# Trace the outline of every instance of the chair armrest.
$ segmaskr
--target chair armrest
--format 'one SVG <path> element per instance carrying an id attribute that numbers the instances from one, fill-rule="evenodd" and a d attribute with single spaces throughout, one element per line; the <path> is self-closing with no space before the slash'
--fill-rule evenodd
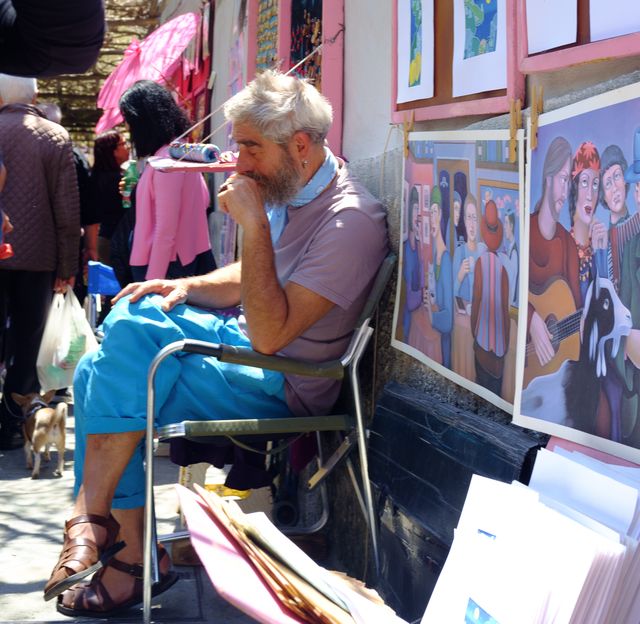
<path id="1" fill-rule="evenodd" d="M 204 341 L 185 339 L 182 351 L 216 357 L 220 361 L 293 374 L 306 376 L 337 379 L 341 380 L 344 376 L 344 367 L 339 360 L 317 363 L 304 361 L 277 355 L 265 355 L 246 347 L 238 347 L 224 344 L 210 343 Z"/>
<path id="2" fill-rule="evenodd" d="M 157 429 L 159 439 L 164 440 L 175 438 L 181 438 L 196 439 L 200 437 L 271 435 L 282 435 L 321 431 L 345 431 L 353 428 L 353 423 L 348 415 L 324 415 L 326 416 L 265 419 L 191 421 L 189 420 L 164 426 Z"/>

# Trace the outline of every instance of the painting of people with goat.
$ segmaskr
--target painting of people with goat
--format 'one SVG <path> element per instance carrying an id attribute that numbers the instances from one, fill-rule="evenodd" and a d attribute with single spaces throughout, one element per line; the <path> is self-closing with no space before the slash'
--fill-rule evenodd
<path id="1" fill-rule="evenodd" d="M 633 186 L 640 177 L 640 85 L 631 85 L 540 116 L 537 149 L 531 150 L 527 163 L 528 190 L 526 196 L 529 230 L 523 253 L 528 259 L 527 319 L 524 331 L 522 370 L 518 372 L 519 385 L 515 399 L 514 422 L 605 451 L 632 461 L 640 461 L 640 248 L 640 213 L 634 212 Z"/>

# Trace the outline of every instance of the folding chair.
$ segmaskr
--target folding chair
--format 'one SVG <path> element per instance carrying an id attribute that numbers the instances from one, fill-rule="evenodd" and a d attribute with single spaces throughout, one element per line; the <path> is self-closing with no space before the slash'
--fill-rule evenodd
<path id="1" fill-rule="evenodd" d="M 88 265 L 87 294 L 87 319 L 95 334 L 98 315 L 100 311 L 99 304 L 101 295 L 111 296 L 116 294 L 122 289 L 115 275 L 113 268 L 102 263 L 89 260 Z"/>
<path id="2" fill-rule="evenodd" d="M 358 446 L 362 486 L 359 486 L 352 468 L 350 473 L 356 494 L 366 520 L 372 544 L 375 564 L 378 570 L 378 540 L 376 519 L 368 473 L 366 425 L 363 412 L 358 368 L 366 347 L 374 331 L 370 323 L 396 263 L 396 256 L 391 253 L 384 260 L 379 270 L 346 352 L 340 359 L 321 363 L 312 363 L 276 355 L 269 356 L 244 348 L 195 340 L 180 340 L 165 346 L 156 356 L 150 366 L 147 381 L 146 478 L 146 501 L 144 521 L 144 607 L 143 614 L 145 624 L 150 622 L 152 584 L 159 582 L 156 542 L 156 533 L 153 491 L 153 446 L 155 403 L 154 385 L 156 373 L 162 361 L 176 352 L 193 353 L 215 357 L 222 361 L 294 374 L 342 380 L 348 378 L 354 415 L 347 413 L 317 416 L 270 419 L 215 420 L 209 421 L 186 421 L 159 428 L 157 432 L 160 440 L 179 438 L 196 439 L 200 437 L 223 436 L 233 440 L 236 436 L 268 435 L 275 438 L 297 433 L 335 431 L 347 434 L 343 442 L 336 451 L 309 481 L 310 488 L 318 485 L 347 454 L 353 446 Z"/>

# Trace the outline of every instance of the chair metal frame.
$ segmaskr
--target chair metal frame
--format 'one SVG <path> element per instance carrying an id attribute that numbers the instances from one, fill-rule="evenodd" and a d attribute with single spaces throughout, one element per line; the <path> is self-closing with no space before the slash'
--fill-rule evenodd
<path id="1" fill-rule="evenodd" d="M 361 485 L 359 486 L 352 464 L 347 457 L 348 468 L 357 498 L 365 516 L 371 540 L 376 570 L 379 564 L 377 524 L 371 487 L 368 476 L 367 437 L 366 425 L 362 407 L 359 374 L 359 365 L 374 330 L 370 324 L 396 263 L 396 256 L 391 252 L 382 263 L 349 345 L 342 358 L 322 363 L 313 363 L 275 355 L 265 355 L 246 348 L 189 339 L 174 342 L 161 349 L 150 364 L 147 381 L 146 472 L 145 490 L 146 502 L 144 515 L 143 594 L 143 622 L 147 624 L 151 621 L 151 599 L 152 585 L 159 582 L 159 573 L 156 544 L 156 530 L 153 493 L 153 448 L 155 405 L 155 379 L 158 368 L 165 359 L 176 353 L 192 353 L 214 357 L 222 361 L 288 373 L 341 380 L 349 378 L 355 418 L 347 414 L 271 419 L 185 421 L 159 428 L 157 432 L 160 439 L 169 439 L 173 437 L 226 436 L 232 438 L 236 436 L 270 434 L 276 435 L 327 431 L 350 432 L 336 451 L 310 480 L 309 487 L 317 486 L 350 450 L 355 442 L 359 451 Z"/>

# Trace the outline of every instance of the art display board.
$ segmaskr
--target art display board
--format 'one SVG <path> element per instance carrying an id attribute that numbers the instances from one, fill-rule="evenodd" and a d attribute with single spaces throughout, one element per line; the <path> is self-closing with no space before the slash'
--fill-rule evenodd
<path id="1" fill-rule="evenodd" d="M 516 164 L 508 161 L 509 131 L 422 132 L 409 134 L 409 154 L 404 163 L 404 193 L 402 215 L 399 275 L 393 321 L 392 345 L 430 367 L 439 373 L 511 413 L 516 383 L 516 361 L 522 352 L 516 348 L 520 325 L 519 310 L 526 310 L 519 247 L 524 236 L 522 207 L 524 132 L 518 131 Z"/>
<path id="2" fill-rule="evenodd" d="M 434 92 L 434 0 L 397 0 L 397 91 L 396 102 L 400 103 L 433 97 Z"/>
<path id="3" fill-rule="evenodd" d="M 598 61 L 637 56 L 640 52 L 640 21 L 636 1 L 629 0 L 515 0 L 518 16 L 515 28 L 518 51 L 517 69 L 524 74 L 553 72 L 572 66 Z M 566 40 L 576 24 L 573 41 Z"/>
<path id="4" fill-rule="evenodd" d="M 454 97 L 495 90 L 507 88 L 507 37 L 506 0 L 454 0 L 453 94 Z"/>
<path id="5" fill-rule="evenodd" d="M 527 301 L 530 316 L 518 376 L 523 388 L 516 393 L 514 423 L 554 435 L 636 462 L 640 461 L 640 362 L 637 349 L 640 339 L 640 221 L 640 84 L 635 84 L 544 114 L 539 119 L 537 150 L 528 150 L 527 167 L 526 211 L 529 216 L 529 235 L 524 241 L 523 252 L 529 259 L 529 279 Z"/>
<path id="6" fill-rule="evenodd" d="M 503 0 L 429 0 L 396 0 L 392 2 L 393 12 L 392 34 L 393 72 L 391 99 L 391 118 L 394 123 L 450 118 L 460 116 L 491 114 L 509 111 L 512 99 L 524 99 L 524 76 L 518 72 L 518 22 L 515 2 Z M 422 30 L 412 29 L 416 11 L 421 11 Z M 412 54 L 420 42 L 422 46 L 421 65 L 416 62 L 418 54 Z M 408 86 L 417 73 L 421 66 L 420 85 Z M 433 83 L 431 96 L 420 95 L 420 89 L 429 88 L 432 79 Z M 422 33 L 422 41 L 417 43 L 412 34 Z M 466 28 L 465 14 L 469 16 L 469 28 Z M 427 56 L 425 50 L 433 50 L 432 58 Z M 427 82 L 423 80 L 425 70 L 429 72 Z"/>

